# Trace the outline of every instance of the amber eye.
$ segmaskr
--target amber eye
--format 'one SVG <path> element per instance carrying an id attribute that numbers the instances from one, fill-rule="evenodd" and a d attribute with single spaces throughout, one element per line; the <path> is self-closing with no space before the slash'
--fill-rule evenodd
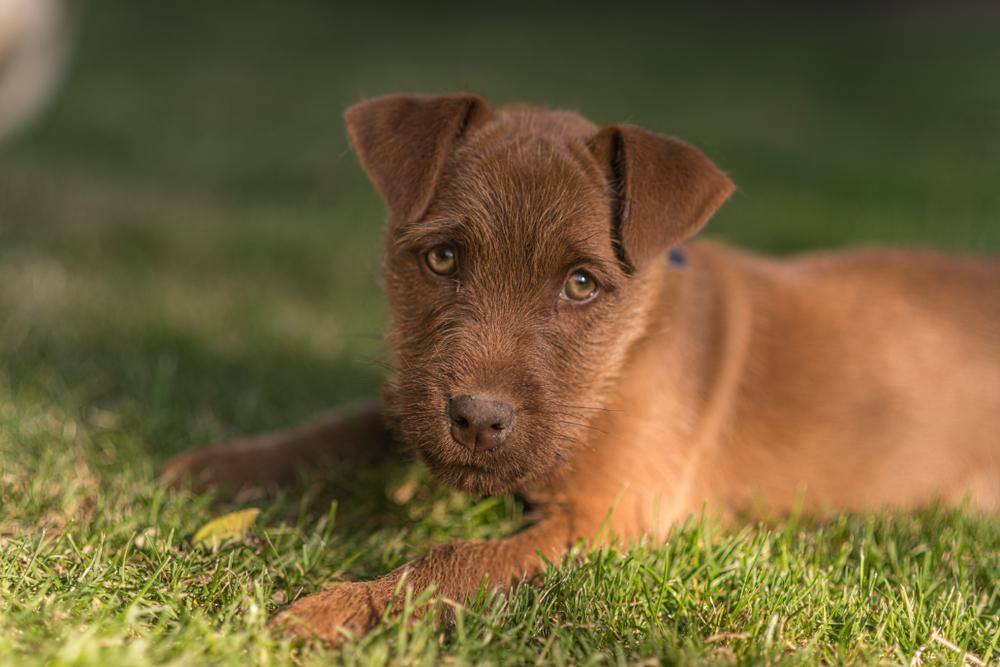
<path id="1" fill-rule="evenodd" d="M 454 247 L 448 244 L 440 244 L 430 249 L 424 256 L 425 263 L 432 272 L 440 276 L 448 277 L 454 275 L 457 270 L 457 257 Z"/>
<path id="2" fill-rule="evenodd" d="M 572 301 L 582 302 L 587 301 L 594 297 L 598 289 L 596 281 L 591 275 L 583 271 L 578 270 L 573 272 L 565 282 L 562 293 L 563 297 Z"/>

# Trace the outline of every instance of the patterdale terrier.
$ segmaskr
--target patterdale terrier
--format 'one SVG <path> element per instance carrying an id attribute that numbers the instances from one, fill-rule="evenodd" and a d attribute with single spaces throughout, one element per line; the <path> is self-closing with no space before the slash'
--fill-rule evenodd
<path id="1" fill-rule="evenodd" d="M 342 584 L 295 602 L 275 619 L 302 634 L 336 642 L 344 629 L 362 633 L 378 623 L 402 580 L 416 592 L 433 585 L 438 595 L 464 600 L 486 581 L 504 588 L 558 559 L 578 539 L 628 539 L 649 533 L 662 539 L 677 521 L 704 508 L 722 518 L 803 508 L 814 513 L 909 508 L 936 501 L 995 512 L 1000 505 L 1000 261 L 968 254 L 866 249 L 775 260 L 705 241 L 679 245 L 703 227 L 735 187 L 705 154 L 677 139 L 625 124 L 597 127 L 576 114 L 517 105 L 494 110 L 475 94 L 391 96 L 363 101 L 345 112 L 355 153 L 389 208 L 383 272 L 392 315 L 387 337 L 391 366 L 381 406 L 353 405 L 297 429 L 218 445 L 177 457 L 164 470 L 168 481 L 232 487 L 281 483 L 298 467 L 402 446 L 417 454 L 442 482 L 476 494 L 519 493 L 539 510 L 539 520 L 507 539 L 453 542 L 374 581 Z"/>

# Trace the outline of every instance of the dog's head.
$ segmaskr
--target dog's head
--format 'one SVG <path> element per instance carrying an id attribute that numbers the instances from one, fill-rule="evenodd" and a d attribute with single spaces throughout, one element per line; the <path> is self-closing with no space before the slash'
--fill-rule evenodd
<path id="1" fill-rule="evenodd" d="M 345 116 L 351 140 L 363 166 L 385 200 L 389 211 L 384 267 L 392 318 L 388 339 L 393 372 L 386 385 L 386 407 L 401 435 L 444 482 L 475 492 L 496 493 L 517 488 L 555 471 L 577 444 L 587 439 L 589 423 L 604 405 L 632 342 L 643 332 L 652 277 L 669 247 L 696 232 L 732 192 L 732 183 L 705 155 L 683 142 L 626 124 L 598 128 L 575 114 L 520 107 L 493 110 L 477 95 L 458 94 L 439 96 L 392 96 L 364 101 L 348 109 Z"/>

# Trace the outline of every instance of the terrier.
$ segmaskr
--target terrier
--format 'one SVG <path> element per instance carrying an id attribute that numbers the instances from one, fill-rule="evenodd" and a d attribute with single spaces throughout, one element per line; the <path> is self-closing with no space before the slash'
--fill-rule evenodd
<path id="1" fill-rule="evenodd" d="M 970 254 L 872 249 L 768 259 L 704 240 L 680 245 L 699 231 L 735 189 L 729 177 L 701 152 L 680 140 L 626 124 L 597 127 L 575 113 L 518 106 L 493 109 L 475 94 L 392 96 L 364 101 L 346 110 L 347 129 L 359 160 L 388 206 L 383 272 L 392 315 L 387 337 L 392 369 L 381 405 L 356 405 L 295 430 L 215 446 L 178 457 L 167 466 L 168 479 L 234 487 L 281 482 L 298 466 L 403 445 L 418 455 L 442 482 L 476 494 L 520 493 L 539 510 L 539 520 L 507 539 L 454 542 L 371 582 L 346 583 L 295 602 L 275 619 L 300 633 L 335 642 L 342 628 L 362 633 L 378 623 L 400 583 L 461 601 L 481 586 L 504 587 L 539 570 L 544 557 L 556 561 L 579 538 L 665 537 L 672 524 L 704 507 L 723 518 L 801 508 L 814 512 L 911 508 L 935 501 L 995 512 L 1000 505 L 1000 260 Z"/>

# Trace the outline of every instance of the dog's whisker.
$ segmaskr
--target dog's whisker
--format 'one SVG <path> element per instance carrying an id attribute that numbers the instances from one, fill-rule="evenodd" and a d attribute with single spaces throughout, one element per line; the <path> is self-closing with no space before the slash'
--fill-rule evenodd
<path id="1" fill-rule="evenodd" d="M 551 420 L 557 424 L 579 428 L 598 433 L 603 435 L 607 435 L 607 432 L 597 427 L 583 423 L 563 420 Z"/>
<path id="2" fill-rule="evenodd" d="M 586 410 L 609 412 L 624 412 L 619 409 L 610 408 L 603 406 L 596 406 L 578 405 L 554 402 L 553 404 L 557 407 Z"/>

